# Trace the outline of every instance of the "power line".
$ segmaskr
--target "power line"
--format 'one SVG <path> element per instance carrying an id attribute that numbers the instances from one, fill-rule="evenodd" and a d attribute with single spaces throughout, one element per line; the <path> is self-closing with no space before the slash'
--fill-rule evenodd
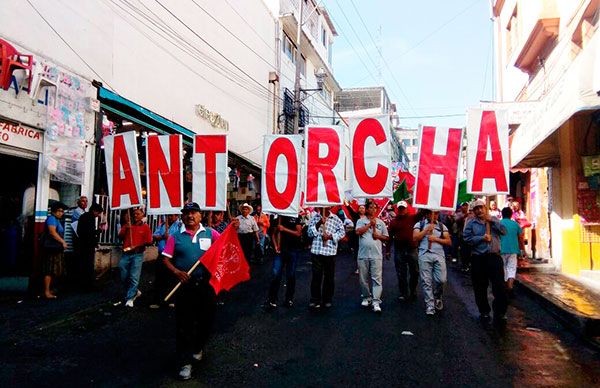
<path id="1" fill-rule="evenodd" d="M 114 12 L 134 28 L 140 32 L 143 36 L 170 56 L 193 73 L 195 74 L 209 84 L 240 103 L 247 106 L 260 114 L 264 113 L 262 108 L 249 104 L 248 102 L 234 95 L 223 89 L 218 85 L 210 80 L 186 63 L 179 57 L 172 53 L 159 43 L 157 42 L 147 34 L 145 32 L 141 31 L 128 20 L 117 12 Z M 169 43 L 211 69 L 211 67 L 189 52 L 172 41 L 161 36 L 164 39 Z M 115 3 L 114 5 L 118 7 L 142 24 L 147 27 L 144 23 L 130 13 L 119 5 Z M 156 31 L 150 28 L 149 28 L 152 32 L 156 33 L 160 36 Z M 230 81 L 238 83 L 235 80 L 229 79 Z M 245 90 L 252 92 L 249 88 Z M 238 85 L 243 88 L 245 85 Z"/>
<path id="2" fill-rule="evenodd" d="M 411 103 L 397 79 L 394 73 L 386 60 L 383 56 L 380 50 L 378 49 L 380 57 L 389 72 L 399 91 L 406 101 L 409 107 L 415 115 L 417 114 L 413 107 Z M 360 13 L 357 8 L 353 0 L 350 1 L 362 25 L 367 32 L 373 44 L 377 47 L 377 44 Z"/>
<path id="3" fill-rule="evenodd" d="M 194 30 L 190 27 L 182 20 L 170 10 L 162 4 L 159 0 L 154 1 L 161 6 L 165 10 L 174 18 L 178 21 L 187 29 L 191 32 L 205 44 L 239 71 L 246 76 L 251 80 L 261 87 L 266 90 L 269 95 L 273 94 L 269 89 L 263 86 L 261 82 L 255 79 L 249 74 L 228 58 L 216 48 Z"/>
<path id="4" fill-rule="evenodd" d="M 394 62 L 399 59 L 403 57 L 410 52 L 418 47 L 445 27 L 472 8 L 472 7 L 481 2 L 479 0 L 475 0 L 475 1 L 459 12 L 432 31 L 415 44 L 396 57 L 391 59 L 390 62 Z M 369 77 L 365 77 L 360 80 L 354 83 L 354 85 L 358 85 Z"/>
<path id="5" fill-rule="evenodd" d="M 114 91 L 114 89 L 108 82 L 104 80 L 102 76 L 97 72 L 62 36 L 52 25 L 38 10 L 31 2 L 30 0 L 26 0 L 27 2 L 40 17 L 48 26 L 61 40 L 89 69 L 105 84 L 112 90 Z"/>
<path id="6" fill-rule="evenodd" d="M 125 0 L 120 0 L 125 3 L 135 12 L 151 23 L 150 26 L 142 20 L 125 9 L 118 4 L 113 0 L 109 0 L 114 4 L 130 16 L 135 19 L 150 30 L 169 42 L 177 48 L 190 56 L 217 73 L 244 89 L 261 97 L 268 102 L 270 101 L 267 94 L 261 89 L 259 89 L 253 84 L 248 84 L 246 79 L 234 73 L 230 73 L 226 72 L 222 69 L 223 65 L 217 62 L 196 48 L 184 38 L 167 25 L 163 27 L 153 19 Z M 186 47 L 182 47 L 175 42 L 155 30 L 154 25 L 173 39 L 178 40 Z M 165 28 L 170 30 L 166 32 Z M 203 76 L 202 78 L 206 80 Z"/>

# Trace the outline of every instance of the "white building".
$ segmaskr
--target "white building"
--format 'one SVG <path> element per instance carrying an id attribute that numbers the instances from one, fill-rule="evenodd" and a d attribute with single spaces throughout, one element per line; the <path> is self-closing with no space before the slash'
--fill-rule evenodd
<path id="1" fill-rule="evenodd" d="M 15 157 L 15 166 L 27 164 L 17 194 L 0 187 L 0 199 L 13 201 L 16 208 L 23 207 L 23 192 L 30 182 L 35 185 L 35 209 L 37 232 L 43 227 L 49 197 L 57 197 L 72 207 L 80 194 L 106 201 L 106 189 L 101 138 L 109 134 L 133 130 L 139 135 L 140 158 L 143 162 L 144 136 L 154 133 L 181 134 L 188 151 L 195 133 L 227 133 L 231 167 L 229 193 L 230 200 L 253 200 L 259 192 L 263 136 L 286 126 L 285 88 L 293 91 L 296 59 L 303 60 L 302 89 L 317 89 L 315 71 L 326 74 L 324 88 L 303 99 L 310 123 L 333 123 L 332 95 L 339 89 L 331 67 L 332 44 L 336 33 L 324 9 L 311 0 L 304 1 L 305 13 L 300 56 L 294 46 L 298 0 L 258 0 L 239 2 L 182 2 L 174 0 L 129 2 L 107 1 L 87 1 L 67 2 L 49 0 L 34 2 L 5 2 L 0 13 L 0 39 L 22 55 L 13 58 L 22 65 L 36 64 L 28 70 L 10 70 L 11 85 L 0 92 L 0 124 L 10 130 L 39 130 L 38 144 L 22 141 L 0 146 L 0 158 Z M 61 132 L 62 139 L 69 142 L 70 147 L 41 147 L 39 138 L 49 134 L 50 124 L 62 121 L 79 131 L 71 140 Z M 102 237 L 102 243 L 114 244 L 118 215 L 110 212 L 109 229 Z M 5 169 L 0 178 L 10 182 L 17 169 Z M 78 173 L 56 179 L 50 174 L 59 175 L 67 168 Z M 68 94 L 59 108 L 53 103 L 66 90 Z M 33 247 L 34 233 L 19 243 Z M 185 192 L 191 191 L 191 183 L 186 174 Z M 187 153 L 185 164 L 189 167 L 191 151 Z M 23 262 L 13 267 L 27 268 Z M 20 252 L 15 257 L 26 257 Z"/>
<path id="2" fill-rule="evenodd" d="M 400 141 L 402 144 L 409 160 L 409 172 L 414 175 L 416 175 L 418 163 L 419 146 L 418 145 L 418 129 L 404 128 L 400 127 L 396 127 L 396 132 Z"/>
<path id="3" fill-rule="evenodd" d="M 600 175 L 595 167 L 599 153 L 600 103 L 600 35 L 598 31 L 600 16 L 600 0 L 496 0 L 492 2 L 495 27 L 497 98 L 498 103 L 483 105 L 508 110 L 511 132 L 511 195 L 519 199 L 532 225 L 525 234 L 529 241 L 528 250 L 534 256 L 548 259 L 555 268 L 573 276 L 588 275 L 598 278 L 600 265 L 598 236 L 600 219 L 600 207 L 597 200 L 600 190 L 597 183 Z"/>

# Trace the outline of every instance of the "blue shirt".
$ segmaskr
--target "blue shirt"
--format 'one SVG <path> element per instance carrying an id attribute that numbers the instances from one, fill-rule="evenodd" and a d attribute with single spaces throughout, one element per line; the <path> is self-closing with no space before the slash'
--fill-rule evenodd
<path id="1" fill-rule="evenodd" d="M 523 231 L 519 224 L 513 220 L 509 219 L 503 219 L 499 222 L 506 228 L 506 234 L 500 237 L 501 245 L 501 254 L 519 254 L 520 252 L 519 241 L 518 236 L 522 234 Z"/>
<path id="2" fill-rule="evenodd" d="M 169 228 L 169 236 L 174 234 L 180 231 L 182 224 L 182 220 L 178 220 L 172 224 Z M 156 228 L 153 236 L 162 237 L 165 233 L 165 224 L 164 222 Z M 162 254 L 163 251 L 166 244 L 166 239 L 160 239 L 157 245 L 158 255 Z"/>
<path id="3" fill-rule="evenodd" d="M 463 238 L 472 248 L 472 254 L 477 255 L 482 255 L 488 253 L 500 253 L 500 235 L 506 234 L 506 229 L 497 218 L 492 217 L 490 223 L 490 231 L 492 238 L 492 242 L 483 241 L 483 237 L 486 233 L 486 223 L 478 218 L 473 218 L 467 221 L 463 233 Z"/>
<path id="4" fill-rule="evenodd" d="M 62 237 L 64 237 L 64 228 L 60 221 L 53 215 L 51 215 L 47 217 L 46 222 L 46 227 L 53 226 L 56 228 L 56 232 Z"/>

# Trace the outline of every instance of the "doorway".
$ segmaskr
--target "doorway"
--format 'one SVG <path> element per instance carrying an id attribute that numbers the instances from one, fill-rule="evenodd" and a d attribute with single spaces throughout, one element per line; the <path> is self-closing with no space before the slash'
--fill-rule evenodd
<path id="1" fill-rule="evenodd" d="M 35 201 L 36 195 L 35 186 L 38 174 L 38 163 L 37 156 L 27 154 L 27 157 L 5 154 L 0 151 L 0 200 L 0 253 L 0 276 L 26 276 L 30 274 L 34 243 Z"/>

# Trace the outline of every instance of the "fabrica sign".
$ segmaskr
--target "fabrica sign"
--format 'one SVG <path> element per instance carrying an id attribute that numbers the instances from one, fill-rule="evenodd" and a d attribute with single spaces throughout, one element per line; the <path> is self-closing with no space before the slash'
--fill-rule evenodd
<path id="1" fill-rule="evenodd" d="M 4 144 L 19 148 L 41 153 L 43 150 L 43 132 L 37 129 L 22 125 L 0 120 L 0 144 Z"/>

